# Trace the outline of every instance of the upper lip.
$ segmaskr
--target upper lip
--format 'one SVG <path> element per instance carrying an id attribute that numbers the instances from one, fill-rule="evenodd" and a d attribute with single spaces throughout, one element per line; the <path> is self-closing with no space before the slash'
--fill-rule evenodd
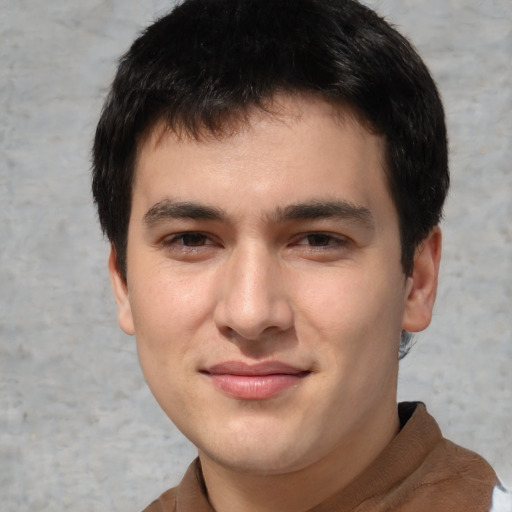
<path id="1" fill-rule="evenodd" d="M 298 375 L 308 373 L 308 371 L 279 361 L 269 361 L 252 364 L 236 361 L 227 361 L 213 365 L 205 369 L 204 372 L 209 374 L 220 375 L 225 374 L 243 376 L 259 376 L 279 374 Z"/>

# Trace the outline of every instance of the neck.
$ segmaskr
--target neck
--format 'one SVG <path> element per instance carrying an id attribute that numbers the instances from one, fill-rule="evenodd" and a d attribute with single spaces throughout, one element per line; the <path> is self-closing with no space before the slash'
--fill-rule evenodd
<path id="1" fill-rule="evenodd" d="M 305 512 L 340 492 L 365 471 L 398 433 L 399 425 L 396 404 L 394 402 L 392 410 L 388 409 L 387 415 L 366 424 L 347 442 L 337 447 L 326 456 L 298 470 L 276 474 L 260 474 L 252 472 L 245 472 L 239 468 L 231 468 L 214 460 L 203 452 L 199 453 L 202 465 L 203 475 L 211 504 L 217 512 L 276 512 Z"/>

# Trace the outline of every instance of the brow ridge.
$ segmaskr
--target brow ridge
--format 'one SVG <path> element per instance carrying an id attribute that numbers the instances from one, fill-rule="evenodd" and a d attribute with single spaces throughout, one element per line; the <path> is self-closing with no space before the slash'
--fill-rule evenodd
<path id="1" fill-rule="evenodd" d="M 145 214 L 143 218 L 144 223 L 150 226 L 169 219 L 182 219 L 186 218 L 190 219 L 205 220 L 220 221 L 225 218 L 225 214 L 221 209 L 211 206 L 189 201 L 175 201 L 171 199 L 165 199 L 158 202 L 149 209 Z"/>
<path id="2" fill-rule="evenodd" d="M 343 200 L 314 200 L 291 204 L 283 208 L 279 207 L 269 216 L 270 221 L 277 224 L 303 220 L 312 220 L 332 218 L 354 222 L 362 224 L 366 228 L 373 229 L 375 225 L 373 215 L 368 208 Z M 190 201 L 177 201 L 167 198 L 152 206 L 143 217 L 143 222 L 149 226 L 171 219 L 185 219 L 219 221 L 224 221 L 228 217 L 223 210 L 213 206 Z"/>
<path id="3" fill-rule="evenodd" d="M 373 229 L 375 225 L 372 213 L 367 207 L 358 205 L 348 201 L 342 200 L 328 200 L 326 201 L 313 201 L 309 202 L 292 204 L 282 208 L 278 208 L 273 216 L 275 222 L 280 223 L 299 220 L 312 220 L 326 218 L 332 218 L 351 221 L 359 223 L 368 228 Z"/>

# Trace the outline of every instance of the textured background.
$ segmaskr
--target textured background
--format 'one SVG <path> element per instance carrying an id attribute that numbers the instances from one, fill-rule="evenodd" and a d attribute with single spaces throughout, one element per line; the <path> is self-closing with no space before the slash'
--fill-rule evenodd
<path id="1" fill-rule="evenodd" d="M 115 70 L 115 61 L 142 27 L 169 8 L 170 2 L 155 0 L 87 0 L 79 3 L 60 0 L 0 0 L 0 497 L 5 511 L 137 511 L 162 491 L 176 482 L 194 453 L 161 412 L 146 388 L 137 364 L 134 341 L 118 330 L 106 272 L 107 244 L 101 238 L 89 192 L 89 147 L 103 97 Z M 399 389 L 401 399 L 424 399 L 449 438 L 480 452 L 493 464 L 508 487 L 512 485 L 512 6 L 510 0 L 382 0 L 369 2 L 413 40 L 434 73 L 445 101 L 450 132 L 453 185 L 446 212 L 444 261 L 435 321 L 403 363 Z"/>

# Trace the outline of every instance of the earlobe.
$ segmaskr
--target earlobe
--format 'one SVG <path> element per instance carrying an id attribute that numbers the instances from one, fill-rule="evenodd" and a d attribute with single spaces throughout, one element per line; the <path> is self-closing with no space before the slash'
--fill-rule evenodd
<path id="1" fill-rule="evenodd" d="M 128 293 L 127 284 L 121 275 L 117 263 L 117 259 L 114 247 L 112 245 L 111 248 L 108 263 L 109 271 L 112 287 L 117 305 L 118 315 L 118 323 L 122 330 L 127 334 L 131 335 L 135 334 L 132 312 Z"/>
<path id="2" fill-rule="evenodd" d="M 402 327 L 405 330 L 412 332 L 418 332 L 426 328 L 430 323 L 432 316 L 432 312 L 436 296 L 442 243 L 441 229 L 437 226 L 431 230 L 429 234 L 420 244 L 417 248 L 415 254 L 413 271 L 411 276 L 407 278 L 406 289 L 405 308 Z"/>

